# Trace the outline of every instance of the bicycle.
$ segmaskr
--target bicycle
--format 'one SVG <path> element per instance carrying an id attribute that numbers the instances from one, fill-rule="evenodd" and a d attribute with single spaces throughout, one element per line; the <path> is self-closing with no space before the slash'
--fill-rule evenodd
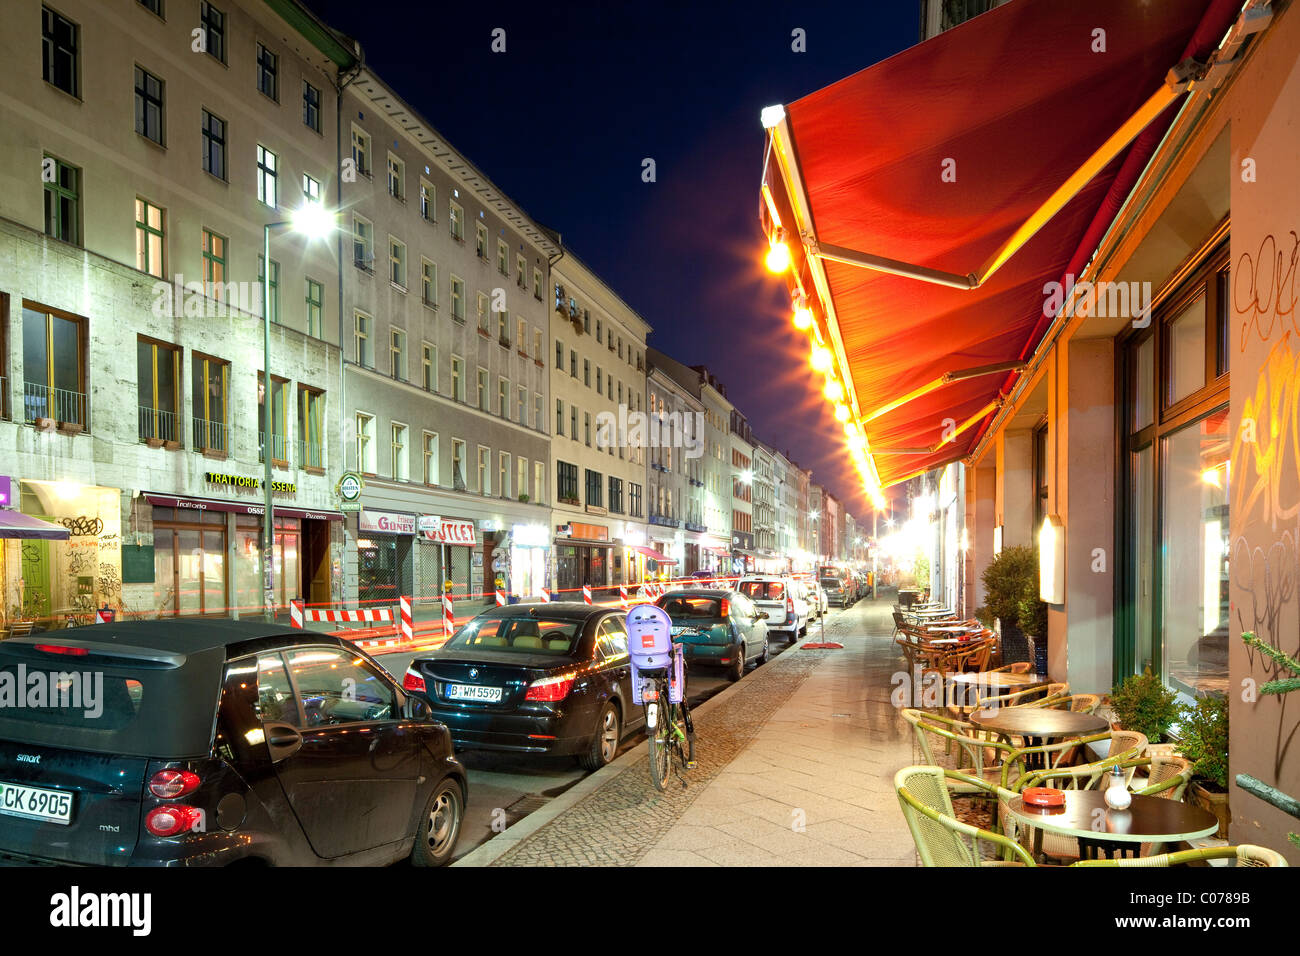
<path id="1" fill-rule="evenodd" d="M 687 786 L 682 771 L 696 768 L 694 730 L 683 686 L 680 693 L 680 702 L 673 702 L 668 667 L 640 672 L 642 701 L 645 710 L 650 776 L 657 791 L 664 791 L 674 762 L 678 765 L 677 774 L 683 788 Z M 684 670 L 678 662 L 682 653 L 680 646 L 674 645 L 674 667 L 684 686 Z"/>

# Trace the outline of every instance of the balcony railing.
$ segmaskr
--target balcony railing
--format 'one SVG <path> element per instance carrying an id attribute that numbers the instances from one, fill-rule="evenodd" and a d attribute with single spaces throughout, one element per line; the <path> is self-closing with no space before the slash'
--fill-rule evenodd
<path id="1" fill-rule="evenodd" d="M 175 412 L 158 409 L 148 406 L 138 406 L 138 433 L 140 441 L 149 442 L 179 442 L 178 423 Z"/>
<path id="2" fill-rule="evenodd" d="M 688 521 L 685 524 L 685 528 L 690 531 L 702 533 L 707 533 L 708 529 L 705 525 Z"/>
<path id="3" fill-rule="evenodd" d="M 229 455 L 232 451 L 230 440 L 231 433 L 230 426 L 223 422 L 207 420 L 196 416 L 192 419 L 193 429 L 193 447 L 199 451 Z"/>
<path id="4" fill-rule="evenodd" d="M 324 465 L 323 460 L 323 449 L 320 443 L 302 440 L 298 440 L 298 462 L 300 467 L 322 469 Z"/>
<path id="5" fill-rule="evenodd" d="M 62 425 L 68 424 L 80 426 L 84 429 L 88 424 L 88 397 L 83 392 L 54 388 L 44 385 L 24 381 L 24 408 L 25 422 L 31 424 L 40 419 L 51 419 Z"/>
<path id="6" fill-rule="evenodd" d="M 679 520 L 666 515 L 656 514 L 652 513 L 648 519 L 650 523 L 663 526 L 676 528 L 680 526 L 681 522 Z"/>
<path id="7" fill-rule="evenodd" d="M 271 437 L 272 445 L 272 462 L 288 463 L 288 441 L 286 436 L 272 433 Z M 264 453 L 266 442 L 266 435 L 265 431 L 259 431 L 259 461 L 264 461 Z"/>

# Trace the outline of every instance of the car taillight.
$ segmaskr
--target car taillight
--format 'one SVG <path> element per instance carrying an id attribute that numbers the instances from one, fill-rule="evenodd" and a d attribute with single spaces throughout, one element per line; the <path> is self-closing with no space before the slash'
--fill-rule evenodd
<path id="1" fill-rule="evenodd" d="M 788 613 L 793 613 L 794 609 L 794 604 L 791 596 L 787 593 L 786 600 L 786 609 Z"/>
<path id="2" fill-rule="evenodd" d="M 425 679 L 415 670 L 414 666 L 408 666 L 403 679 L 403 689 L 407 691 L 412 691 L 426 693 L 427 689 Z"/>
<path id="3" fill-rule="evenodd" d="M 531 683 L 527 689 L 525 696 L 525 701 L 550 702 L 556 702 L 565 699 L 571 690 L 575 677 L 572 673 L 560 676 L 545 678 Z"/>
<path id="4" fill-rule="evenodd" d="M 174 836 L 194 829 L 195 825 L 202 819 L 202 810 L 186 805 L 174 805 L 170 804 L 155 808 L 146 815 L 145 826 L 150 833 L 157 836 L 166 837 Z"/>
<path id="5" fill-rule="evenodd" d="M 149 781 L 148 787 L 152 794 L 161 799 L 173 799 L 190 794 L 198 788 L 201 782 L 199 776 L 190 771 L 176 770 L 161 770 L 154 774 Z"/>
<path id="6" fill-rule="evenodd" d="M 729 617 L 729 612 L 730 608 L 728 599 L 725 598 L 721 600 L 721 617 L 725 619 Z"/>
<path id="7" fill-rule="evenodd" d="M 73 656 L 84 656 L 88 655 L 88 649 L 83 647 L 78 647 L 59 645 L 36 644 L 35 649 L 46 653 Z"/>

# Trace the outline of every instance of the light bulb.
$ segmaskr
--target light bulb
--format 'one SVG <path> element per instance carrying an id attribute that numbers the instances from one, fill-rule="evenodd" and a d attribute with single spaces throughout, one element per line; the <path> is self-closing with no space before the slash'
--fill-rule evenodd
<path id="1" fill-rule="evenodd" d="M 813 369 L 819 372 L 824 372 L 828 370 L 832 367 L 833 357 L 829 349 L 824 346 L 816 346 L 812 351 L 810 359 L 811 365 Z"/>
<path id="2" fill-rule="evenodd" d="M 791 258 L 789 249 L 785 243 L 779 239 L 772 239 L 765 260 L 766 267 L 770 272 L 777 274 L 785 272 L 790 266 Z"/>
<path id="3" fill-rule="evenodd" d="M 850 415 L 850 411 L 846 405 L 839 403 L 841 404 L 836 404 L 834 413 L 837 420 L 843 423 L 848 421 Z"/>
<path id="4" fill-rule="evenodd" d="M 828 377 L 823 390 L 824 397 L 829 401 L 835 403 L 841 402 L 844 397 L 844 390 L 842 385 L 833 377 Z"/>

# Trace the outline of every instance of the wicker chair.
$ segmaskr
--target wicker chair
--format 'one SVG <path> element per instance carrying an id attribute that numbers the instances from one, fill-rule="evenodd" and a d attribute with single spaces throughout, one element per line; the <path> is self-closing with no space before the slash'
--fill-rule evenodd
<path id="1" fill-rule="evenodd" d="M 1133 791 L 1139 795 L 1156 796 L 1181 802 L 1192 777 L 1192 763 L 1184 757 L 1177 755 L 1159 755 L 1135 762 L 1135 767 L 1147 767 L 1149 771 L 1146 785 Z M 1143 843 L 1139 855 L 1145 857 L 1156 855 L 1163 850 L 1164 843 Z"/>
<path id="2" fill-rule="evenodd" d="M 1031 662 L 1015 662 L 992 669 L 991 673 L 998 673 L 1003 672 L 1017 674 L 1026 674 L 1030 673 L 1033 666 Z"/>
<path id="3" fill-rule="evenodd" d="M 1069 695 L 1069 683 L 1056 682 L 1031 685 L 1002 694 L 980 699 L 978 705 L 980 709 L 994 709 L 1005 707 L 1025 706 L 1032 703 L 1041 706 L 1059 698 Z"/>
<path id="4" fill-rule="evenodd" d="M 1043 707 L 1062 710 L 1068 710 L 1072 712 L 1093 714 L 1100 703 L 1100 696 L 1093 694 L 1076 694 L 1056 697 L 1050 697 L 1033 701 L 1022 706 L 1033 707 Z"/>
<path id="5" fill-rule="evenodd" d="M 963 786 L 975 786 L 997 795 L 998 790 L 956 773 L 931 766 L 911 766 L 900 769 L 895 776 L 895 786 L 901 809 L 908 824 L 923 866 L 932 867 L 999 865 L 1035 865 L 1028 852 L 1016 842 L 1000 834 L 973 826 L 956 819 L 949 791 L 949 779 Z M 982 861 L 980 842 L 993 844 L 1001 850 L 1001 860 Z"/>
<path id="6" fill-rule="evenodd" d="M 1145 857 L 1089 860 L 1076 862 L 1072 866 L 1165 867 L 1184 865 L 1215 859 L 1233 859 L 1236 866 L 1275 867 L 1289 867 L 1287 860 L 1276 851 L 1257 845 L 1244 844 L 1237 846 L 1213 847 L 1194 849 Z"/>

